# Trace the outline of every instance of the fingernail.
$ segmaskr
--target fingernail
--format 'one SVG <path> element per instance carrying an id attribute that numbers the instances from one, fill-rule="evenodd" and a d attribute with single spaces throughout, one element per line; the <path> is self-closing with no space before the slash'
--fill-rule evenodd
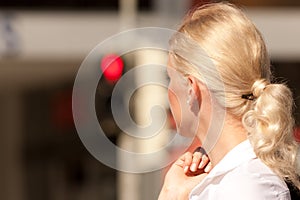
<path id="1" fill-rule="evenodd" d="M 188 170 L 190 168 L 188 167 L 190 166 L 185 166 L 184 169 L 185 174 Z"/>
<path id="2" fill-rule="evenodd" d="M 205 173 L 206 171 L 206 173 L 210 171 L 211 167 L 209 164 L 204 170 Z"/>
<path id="3" fill-rule="evenodd" d="M 190 168 L 191 170 L 191 171 L 195 172 L 197 169 L 196 163 L 193 163 Z"/>
<path id="4" fill-rule="evenodd" d="M 204 163 L 201 159 L 201 161 L 198 168 L 201 169 L 204 167 L 204 165 L 203 167 Z"/>

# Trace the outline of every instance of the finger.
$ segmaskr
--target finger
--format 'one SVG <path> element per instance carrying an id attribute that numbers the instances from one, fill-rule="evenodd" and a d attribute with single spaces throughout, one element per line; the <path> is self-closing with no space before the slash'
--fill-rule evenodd
<path id="1" fill-rule="evenodd" d="M 192 172 L 196 172 L 200 163 L 202 157 L 202 153 L 198 152 L 196 152 L 193 154 L 192 163 L 190 167 L 190 169 Z"/>
<path id="2" fill-rule="evenodd" d="M 184 168 L 186 159 L 188 159 L 188 157 L 187 153 L 185 153 L 179 157 L 175 162 L 175 164 L 183 168 Z"/>
<path id="3" fill-rule="evenodd" d="M 196 152 L 200 152 L 202 154 L 207 154 L 204 148 L 202 147 L 197 147 L 194 152 L 195 153 Z"/>
<path id="4" fill-rule="evenodd" d="M 183 168 L 185 164 L 184 159 L 178 158 L 180 159 L 176 160 L 175 164 Z"/>
<path id="5" fill-rule="evenodd" d="M 212 167 L 212 163 L 210 161 L 205 168 L 204 171 L 205 172 L 207 173 L 211 171 Z"/>
<path id="6" fill-rule="evenodd" d="M 208 156 L 206 155 L 208 154 L 203 154 L 205 155 L 202 155 L 201 161 L 198 168 L 201 169 L 202 169 L 208 164 L 209 160 Z"/>
<path id="7" fill-rule="evenodd" d="M 184 155 L 184 172 L 186 173 L 189 169 L 189 168 L 192 163 L 192 157 L 193 157 L 192 153 L 188 152 L 187 151 Z"/>

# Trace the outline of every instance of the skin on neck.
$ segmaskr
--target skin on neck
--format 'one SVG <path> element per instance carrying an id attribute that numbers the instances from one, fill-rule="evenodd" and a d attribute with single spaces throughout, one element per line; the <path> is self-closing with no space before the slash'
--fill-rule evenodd
<path id="1" fill-rule="evenodd" d="M 224 124 L 217 142 L 213 148 L 208 154 L 213 167 L 219 163 L 227 153 L 233 149 L 236 146 L 247 139 L 247 132 L 244 128 L 241 120 L 226 112 Z M 211 124 L 211 118 L 212 112 L 211 114 L 212 103 L 210 94 L 211 94 L 205 84 L 197 80 L 193 77 L 189 77 L 190 83 L 194 90 L 197 97 L 198 104 L 200 105 L 199 112 L 199 123 L 197 132 L 197 136 L 200 141 L 203 142 L 206 136 L 208 129 Z"/>
<path id="2" fill-rule="evenodd" d="M 242 123 L 240 120 L 234 118 L 230 115 L 227 114 L 225 118 L 225 123 L 219 138 L 214 147 L 208 154 L 209 157 L 213 167 L 219 163 L 229 151 L 230 151 L 236 146 L 247 139 L 247 133 L 245 129 L 243 128 Z"/>

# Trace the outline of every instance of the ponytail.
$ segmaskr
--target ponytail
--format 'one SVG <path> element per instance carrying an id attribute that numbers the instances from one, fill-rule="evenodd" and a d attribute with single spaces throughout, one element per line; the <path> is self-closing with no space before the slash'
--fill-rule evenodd
<path id="1" fill-rule="evenodd" d="M 286 85 L 282 84 L 269 84 L 267 80 L 263 79 L 255 82 L 252 87 L 253 95 L 253 108 L 244 114 L 243 121 L 244 127 L 249 131 L 249 139 L 257 156 L 279 176 L 284 180 L 292 183 L 298 188 L 300 188 L 300 183 L 297 171 L 297 155 L 298 145 L 295 140 L 293 132 L 294 126 L 294 120 L 292 115 L 293 103 L 292 93 Z"/>

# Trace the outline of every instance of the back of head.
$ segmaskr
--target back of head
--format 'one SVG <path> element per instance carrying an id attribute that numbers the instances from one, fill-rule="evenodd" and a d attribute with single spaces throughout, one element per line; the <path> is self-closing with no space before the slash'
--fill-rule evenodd
<path id="1" fill-rule="evenodd" d="M 189 46 L 178 41 L 176 33 L 170 42 L 173 51 L 170 55 L 176 69 L 186 75 L 191 75 L 204 82 L 211 81 L 210 85 L 222 85 L 217 83 L 221 81 L 225 88 L 215 88 L 211 91 L 221 105 L 231 114 L 242 121 L 244 126 L 249 133 L 249 138 L 255 152 L 260 159 L 282 178 L 292 182 L 300 189 L 300 185 L 296 170 L 296 155 L 298 146 L 293 137 L 293 131 L 294 121 L 292 115 L 293 100 L 291 91 L 283 84 L 274 84 L 271 79 L 270 62 L 267 50 L 262 36 L 253 23 L 245 16 L 241 10 L 230 4 L 224 3 L 216 3 L 202 6 L 192 11 L 187 15 L 178 31 L 197 43 L 207 54 L 214 64 L 217 69 L 216 73 L 220 73 L 221 80 L 208 79 L 204 77 L 213 77 L 212 71 L 206 70 L 201 70 L 201 63 L 191 63 L 189 59 L 182 57 L 176 49 L 192 54 L 193 48 L 189 48 Z"/>

